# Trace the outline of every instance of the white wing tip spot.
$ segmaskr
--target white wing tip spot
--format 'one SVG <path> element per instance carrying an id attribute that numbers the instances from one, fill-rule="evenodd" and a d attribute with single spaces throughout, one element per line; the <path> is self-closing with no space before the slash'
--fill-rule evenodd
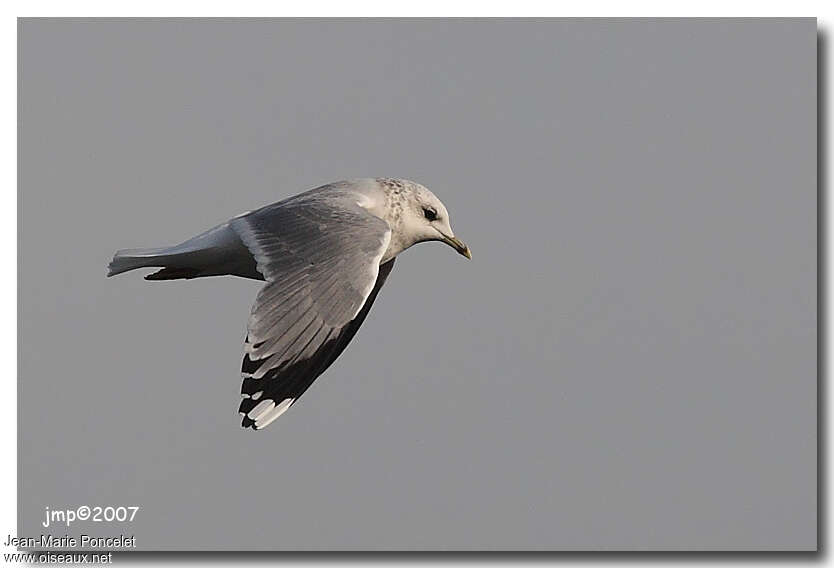
<path id="1" fill-rule="evenodd" d="M 291 406 L 295 399 L 293 398 L 284 399 L 280 404 L 271 408 L 254 419 L 256 429 L 263 429 L 283 414 Z"/>
<path id="2" fill-rule="evenodd" d="M 270 399 L 264 399 L 249 411 L 247 416 L 251 419 L 256 421 L 263 415 L 275 407 L 275 403 Z"/>

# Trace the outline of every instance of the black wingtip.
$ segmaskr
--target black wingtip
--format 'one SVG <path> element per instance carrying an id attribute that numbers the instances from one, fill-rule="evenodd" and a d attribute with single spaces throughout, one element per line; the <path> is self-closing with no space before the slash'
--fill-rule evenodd
<path id="1" fill-rule="evenodd" d="M 245 415 L 244 416 L 241 422 L 241 427 L 245 429 L 247 429 L 251 428 L 253 431 L 257 431 L 259 429 L 255 426 L 255 422 L 252 419 Z"/>

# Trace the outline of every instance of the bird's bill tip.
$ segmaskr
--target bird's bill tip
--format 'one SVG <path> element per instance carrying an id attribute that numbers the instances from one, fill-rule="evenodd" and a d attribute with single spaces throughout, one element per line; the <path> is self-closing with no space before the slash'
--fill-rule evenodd
<path id="1" fill-rule="evenodd" d="M 459 253 L 464 256 L 471 261 L 472 257 L 471 251 L 468 246 L 464 244 L 463 248 L 458 250 Z"/>
<path id="2" fill-rule="evenodd" d="M 456 237 L 444 237 L 444 242 L 456 250 L 460 254 L 471 260 L 472 258 L 471 250 L 469 248 L 466 244 Z"/>

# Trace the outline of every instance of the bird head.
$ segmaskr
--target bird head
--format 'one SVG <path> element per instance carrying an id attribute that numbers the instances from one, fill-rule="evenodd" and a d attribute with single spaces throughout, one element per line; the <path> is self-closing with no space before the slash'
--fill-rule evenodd
<path id="1" fill-rule="evenodd" d="M 399 231 L 413 244 L 429 241 L 439 241 L 448 245 L 467 258 L 472 259 L 470 248 L 455 236 L 450 224 L 449 214 L 445 206 L 430 190 L 419 184 L 405 180 L 390 180 L 392 199 L 397 205 L 392 209 L 400 215 L 397 223 Z"/>

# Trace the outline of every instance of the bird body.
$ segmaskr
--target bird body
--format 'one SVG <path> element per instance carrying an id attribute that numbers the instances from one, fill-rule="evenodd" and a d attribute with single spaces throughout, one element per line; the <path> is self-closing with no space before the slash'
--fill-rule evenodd
<path id="1" fill-rule="evenodd" d="M 407 180 L 376 178 L 335 182 L 246 213 L 173 247 L 119 250 L 110 264 L 108 277 L 139 268 L 156 267 L 161 269 L 145 277 L 149 280 L 167 280 L 229 275 L 267 281 L 252 306 L 244 350 L 241 412 L 243 426 L 262 429 L 283 414 L 344 349 L 362 323 L 400 252 L 419 242 L 435 240 L 445 242 L 470 259 L 469 248 L 453 235 L 445 206 L 425 187 Z"/>

